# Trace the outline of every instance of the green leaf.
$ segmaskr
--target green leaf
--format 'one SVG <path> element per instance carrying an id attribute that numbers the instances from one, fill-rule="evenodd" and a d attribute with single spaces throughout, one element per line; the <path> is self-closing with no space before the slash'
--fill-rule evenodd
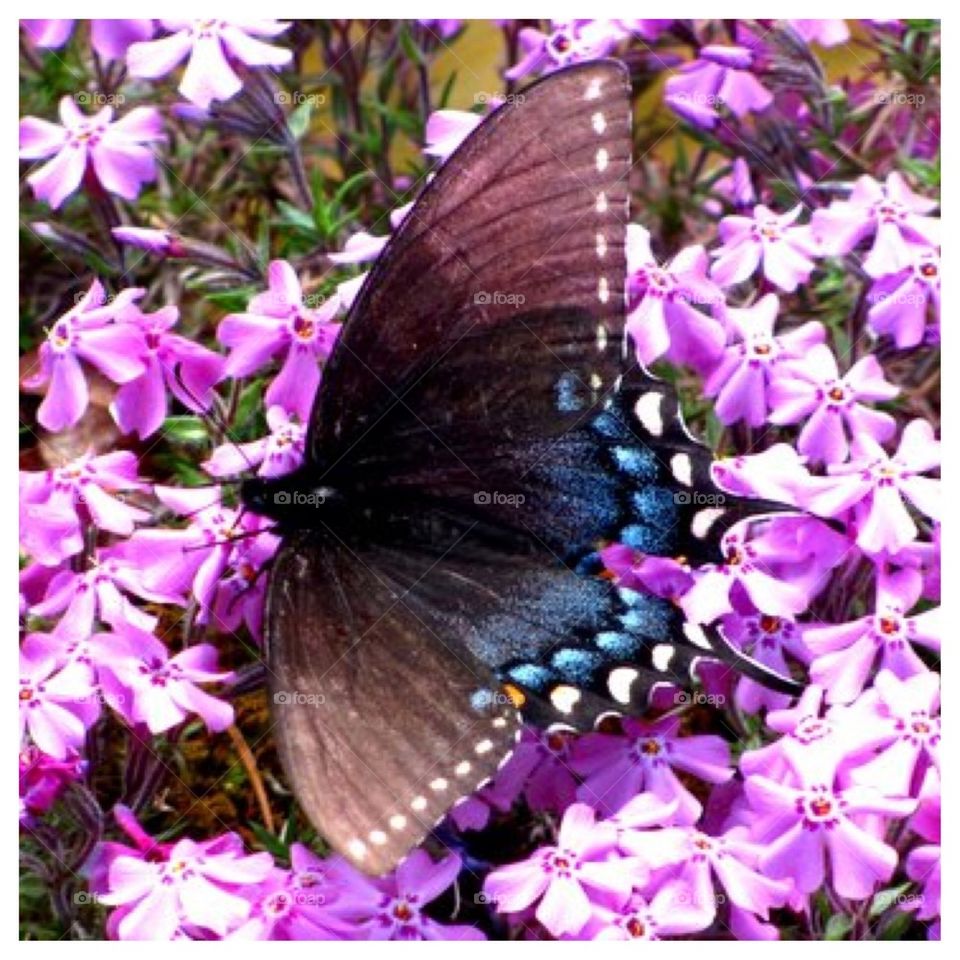
<path id="1" fill-rule="evenodd" d="M 835 914 L 829 918 L 824 931 L 824 938 L 829 941 L 834 941 L 846 939 L 853 927 L 853 922 L 852 918 L 844 914 Z"/>
<path id="2" fill-rule="evenodd" d="M 208 443 L 209 436 L 205 422 L 200 417 L 187 415 L 170 416 L 164 421 L 163 432 L 172 442 L 190 445 Z"/>
<path id="3" fill-rule="evenodd" d="M 260 823 L 252 822 L 250 827 L 258 842 L 269 852 L 274 856 L 282 859 L 286 861 L 289 860 L 289 851 L 288 847 L 281 838 L 271 833 L 267 830 Z"/>
<path id="4" fill-rule="evenodd" d="M 906 892 L 912 885 L 909 881 L 898 886 L 885 889 L 878 892 L 874 897 L 871 903 L 869 911 L 869 916 L 873 918 L 877 917 L 898 903 Z"/>
<path id="5" fill-rule="evenodd" d="M 283 222 L 289 224 L 313 234 L 316 232 L 316 224 L 314 216 L 310 213 L 300 209 L 286 201 L 280 200 L 277 205 L 283 219 Z"/>
<path id="6" fill-rule="evenodd" d="M 300 140 L 309 131 L 313 108 L 313 99 L 308 96 L 287 116 L 287 125 L 296 140 Z"/>

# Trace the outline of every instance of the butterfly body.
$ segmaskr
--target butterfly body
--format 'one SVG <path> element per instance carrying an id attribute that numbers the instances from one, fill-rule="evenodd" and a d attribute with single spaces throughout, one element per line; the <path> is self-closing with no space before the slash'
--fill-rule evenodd
<path id="1" fill-rule="evenodd" d="M 686 683 L 699 656 L 735 657 L 708 632 L 689 626 L 671 601 L 620 589 L 597 576 L 597 547 L 618 541 L 646 553 L 718 562 L 722 532 L 759 507 L 724 495 L 711 483 L 711 454 L 685 430 L 674 390 L 637 366 L 624 342 L 625 234 L 631 150 L 630 87 L 625 69 L 617 63 L 601 61 L 557 71 L 490 116 L 462 145 L 423 192 L 367 278 L 328 363 L 309 425 L 305 466 L 287 477 L 247 482 L 242 492 L 246 505 L 277 520 L 285 539 L 271 574 L 266 616 L 268 670 L 280 753 L 301 806 L 332 845 L 368 873 L 386 872 L 460 800 L 490 778 L 509 755 L 524 722 L 586 730 L 611 713 L 641 711 L 657 683 Z M 786 689 L 790 682 L 741 657 L 750 674 Z M 692 491 L 720 498 L 703 507 Z"/>

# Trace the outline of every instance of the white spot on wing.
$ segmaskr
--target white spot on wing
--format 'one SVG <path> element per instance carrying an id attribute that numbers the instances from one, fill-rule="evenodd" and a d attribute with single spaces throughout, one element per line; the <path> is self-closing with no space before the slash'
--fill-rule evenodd
<path id="1" fill-rule="evenodd" d="M 608 208 L 608 202 L 606 194 L 604 191 L 600 191 L 597 196 L 596 204 L 595 208 L 598 213 L 605 213 Z"/>
<path id="2" fill-rule="evenodd" d="M 597 324 L 596 336 L 596 340 L 598 351 L 604 351 L 608 344 L 608 338 L 607 329 L 605 325 L 601 323 Z"/>
<path id="3" fill-rule="evenodd" d="M 581 698 L 581 692 L 574 687 L 563 685 L 553 689 L 550 694 L 550 698 L 553 705 L 558 711 L 564 714 L 570 714 L 577 703 Z"/>
<path id="4" fill-rule="evenodd" d="M 391 815 L 389 822 L 390 827 L 395 831 L 402 831 L 406 826 L 407 822 L 407 818 L 400 814 Z"/>
<path id="5" fill-rule="evenodd" d="M 388 839 L 387 834 L 380 830 L 374 830 L 369 834 L 369 838 L 372 843 L 376 845 L 383 845 L 387 843 Z"/>
<path id="6" fill-rule="evenodd" d="M 410 805 L 413 810 L 417 812 L 421 812 L 427 808 L 428 804 L 426 797 L 422 796 L 417 796 L 412 800 Z"/>
<path id="7" fill-rule="evenodd" d="M 670 462 L 671 469 L 676 480 L 687 486 L 691 486 L 692 482 L 692 464 L 690 456 L 685 453 L 675 453 Z"/>
<path id="8" fill-rule="evenodd" d="M 431 790 L 437 792 L 441 792 L 446 790 L 448 786 L 448 781 L 444 778 L 441 777 L 436 779 L 429 784 Z"/>
<path id="9" fill-rule="evenodd" d="M 365 857 L 367 849 L 365 843 L 359 839 L 352 839 L 347 845 L 347 850 L 351 857 L 357 860 L 363 859 Z"/>
<path id="10" fill-rule="evenodd" d="M 483 755 L 489 752 L 493 749 L 493 742 L 489 739 L 485 739 L 480 741 L 475 745 L 474 750 L 477 755 Z"/>
<path id="11" fill-rule="evenodd" d="M 713 649 L 708 638 L 700 625 L 688 621 L 683 623 L 683 631 L 689 641 L 696 646 L 702 649 L 709 650 Z"/>
<path id="12" fill-rule="evenodd" d="M 609 158 L 609 154 L 605 147 L 597 150 L 595 161 L 596 159 L 596 166 L 597 172 L 602 173 L 607 169 Z"/>
<path id="13" fill-rule="evenodd" d="M 726 513 L 725 508 L 717 507 L 709 507 L 700 510 L 695 514 L 691 523 L 691 530 L 694 536 L 700 539 L 704 539 L 718 519 Z"/>
<path id="14" fill-rule="evenodd" d="M 594 113 L 591 120 L 594 131 L 599 135 L 603 134 L 607 125 L 603 113 L 598 111 L 599 112 Z"/>
<path id="15" fill-rule="evenodd" d="M 601 303 L 608 303 L 610 294 L 609 289 L 609 282 L 605 276 L 600 276 L 598 283 L 598 298 Z"/>
<path id="16" fill-rule="evenodd" d="M 657 644 L 653 649 L 651 653 L 651 659 L 653 664 L 656 669 L 662 672 L 666 672 L 675 653 L 675 647 L 671 644 Z"/>
<path id="17" fill-rule="evenodd" d="M 606 255 L 607 249 L 607 241 L 604 233 L 598 232 L 596 235 L 596 253 L 598 257 L 602 259 Z"/>
<path id="18" fill-rule="evenodd" d="M 635 413 L 642 426 L 653 435 L 657 437 L 661 436 L 663 432 L 663 419 L 661 409 L 663 397 L 659 392 L 651 391 L 642 395 L 635 404 Z"/>
<path id="19" fill-rule="evenodd" d="M 590 100 L 600 99 L 602 88 L 601 80 L 598 78 L 593 78 L 588 85 L 583 99 Z"/>
<path id="20" fill-rule="evenodd" d="M 638 670 L 628 667 L 618 667 L 610 672 L 607 682 L 610 693 L 617 702 L 627 704 L 631 701 L 630 691 L 633 683 L 638 675 Z"/>
<path id="21" fill-rule="evenodd" d="M 455 775 L 459 777 L 466 776 L 470 772 L 471 766 L 470 761 L 463 761 L 457 765 L 454 771 Z"/>

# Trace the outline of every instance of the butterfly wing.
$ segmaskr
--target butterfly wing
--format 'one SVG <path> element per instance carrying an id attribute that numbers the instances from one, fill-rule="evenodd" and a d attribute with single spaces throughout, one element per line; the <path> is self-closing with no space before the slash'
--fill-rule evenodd
<path id="1" fill-rule="evenodd" d="M 266 617 L 267 663 L 275 733 L 282 761 L 301 806 L 324 837 L 361 870 L 378 874 L 388 871 L 414 845 L 420 842 L 457 799 L 473 792 L 511 751 L 519 733 L 519 718 L 512 703 L 496 693 L 499 688 L 491 671 L 461 644 L 455 628 L 432 636 L 410 608 L 409 588 L 391 579 L 370 555 L 325 533 L 297 535 L 282 547 L 272 571 Z"/>

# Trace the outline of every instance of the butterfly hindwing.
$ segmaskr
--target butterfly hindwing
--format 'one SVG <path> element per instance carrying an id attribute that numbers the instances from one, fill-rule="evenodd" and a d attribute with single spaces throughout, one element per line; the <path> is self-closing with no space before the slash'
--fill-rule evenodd
<path id="1" fill-rule="evenodd" d="M 318 830 L 340 852 L 366 873 L 384 873 L 425 836 L 452 805 L 490 777 L 512 749 L 519 732 L 519 718 L 512 703 L 499 696 L 493 674 L 451 635 L 430 635 L 409 608 L 405 588 L 390 580 L 370 559 L 332 536 L 316 533 L 295 536 L 282 547 L 272 571 L 266 617 L 267 662 L 274 726 L 282 762 L 302 808 Z"/>

